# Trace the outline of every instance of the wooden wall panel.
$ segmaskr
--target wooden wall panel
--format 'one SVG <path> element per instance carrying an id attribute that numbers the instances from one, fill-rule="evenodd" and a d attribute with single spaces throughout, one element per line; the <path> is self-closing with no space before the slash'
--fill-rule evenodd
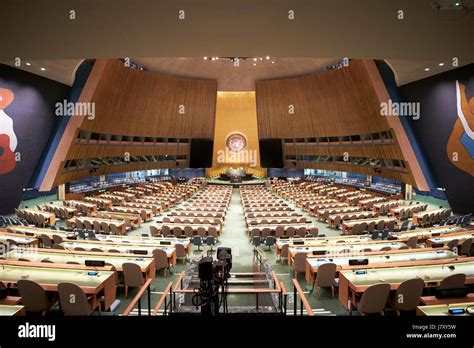
<path id="1" fill-rule="evenodd" d="M 388 169 L 376 174 L 372 168 L 364 168 L 354 165 L 330 165 L 306 162 L 300 162 L 295 165 L 292 161 L 284 161 L 285 167 L 294 168 L 303 168 L 326 169 L 384 176 L 425 188 L 422 181 L 415 179 L 411 168 L 417 168 L 416 158 L 405 156 L 410 152 L 404 149 L 410 144 L 403 140 L 404 151 L 400 146 L 399 139 L 405 140 L 406 136 L 399 125 L 394 131 L 394 123 L 385 116 L 381 116 L 381 102 L 389 99 L 382 100 L 379 95 L 380 85 L 374 86 L 374 76 L 377 72 L 374 61 L 352 60 L 348 66 L 330 71 L 293 78 L 260 81 L 256 82 L 257 110 L 259 139 L 287 139 L 347 136 L 389 131 L 393 137 L 393 144 L 361 145 L 356 146 L 328 144 L 324 145 L 284 144 L 283 150 L 284 156 L 321 155 L 342 156 L 345 151 L 351 157 L 366 157 L 404 160 L 407 165 L 407 174 Z M 290 108 L 295 112 L 290 114 Z"/>
<path id="2" fill-rule="evenodd" d="M 85 89 L 81 95 L 80 101 L 95 103 L 95 119 L 74 116 L 67 128 L 68 141 L 61 142 L 61 146 L 56 150 L 54 172 L 42 186 L 41 190 L 48 190 L 57 185 L 86 177 L 126 171 L 165 168 L 181 168 L 189 166 L 189 144 L 178 146 L 174 144 L 162 145 L 134 145 L 78 144 L 76 140 L 80 129 L 103 134 L 159 138 L 179 138 L 188 139 L 197 138 L 212 139 L 214 135 L 215 112 L 217 91 L 217 82 L 213 80 L 185 79 L 167 76 L 126 67 L 120 60 L 97 60 L 90 78 L 94 80 L 94 88 Z M 173 161 L 149 164 L 143 163 L 133 163 L 121 166 L 110 166 L 91 172 L 84 170 L 65 173 L 63 169 L 66 160 L 102 157 L 123 157 L 127 152 L 132 156 L 186 155 L 186 159 L 179 161 L 178 165 Z"/>

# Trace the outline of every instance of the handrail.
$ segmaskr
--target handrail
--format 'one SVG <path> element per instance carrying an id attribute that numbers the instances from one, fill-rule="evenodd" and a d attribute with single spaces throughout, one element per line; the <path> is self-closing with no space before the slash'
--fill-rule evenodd
<path id="1" fill-rule="evenodd" d="M 150 285 L 153 280 L 153 278 L 148 278 L 146 281 L 132 300 L 122 315 L 124 316 L 128 316 L 133 309 L 136 303 L 138 302 L 139 304 L 139 315 L 141 315 L 141 305 L 140 300 L 141 302 L 141 297 L 145 291 L 146 290 L 148 289 L 148 309 L 149 315 L 151 310 L 150 305 L 150 294 L 149 289 Z"/>
<path id="2" fill-rule="evenodd" d="M 155 316 L 156 316 L 161 306 L 166 300 L 167 295 L 170 293 L 170 303 L 171 301 L 172 286 L 174 282 L 170 281 L 165 289 L 164 291 L 163 289 L 163 293 L 153 311 L 152 315 Z M 166 302 L 165 304 L 165 314 L 166 312 Z"/>
<path id="3" fill-rule="evenodd" d="M 297 313 L 297 293 L 300 297 L 300 300 L 301 310 L 300 314 L 303 315 L 303 307 L 305 308 L 308 316 L 314 316 L 314 314 L 307 300 L 305 295 L 296 279 L 292 279 L 294 286 L 294 314 L 296 317 Z"/>
<path id="4" fill-rule="evenodd" d="M 287 308 L 287 300 L 288 294 L 286 290 L 283 282 L 280 282 L 281 291 L 280 306 L 281 312 L 285 314 L 286 316 Z"/>
<path id="5" fill-rule="evenodd" d="M 185 273 L 186 272 L 182 271 L 176 282 L 175 287 L 174 285 L 173 291 L 175 292 L 182 289 L 178 289 L 178 287 L 182 285 L 181 282 L 182 284 L 182 279 L 184 276 Z"/>

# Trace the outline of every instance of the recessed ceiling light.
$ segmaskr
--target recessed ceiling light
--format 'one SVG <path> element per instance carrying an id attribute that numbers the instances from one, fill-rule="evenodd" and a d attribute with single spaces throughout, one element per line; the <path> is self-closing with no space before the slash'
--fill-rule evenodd
<path id="1" fill-rule="evenodd" d="M 253 58 L 254 61 L 257 61 L 257 58 Z"/>
<path id="2" fill-rule="evenodd" d="M 439 63 L 439 66 L 444 66 L 446 64 L 442 63 Z"/>
<path id="3" fill-rule="evenodd" d="M 216 57 L 216 60 L 219 60 L 219 57 Z"/>
<path id="4" fill-rule="evenodd" d="M 27 63 L 26 61 L 26 65 L 29 66 L 32 64 L 28 62 Z"/>
<path id="5" fill-rule="evenodd" d="M 44 71 L 47 70 L 43 67 L 41 67 L 40 70 Z"/>
<path id="6" fill-rule="evenodd" d="M 256 66 L 256 63 L 253 63 L 253 66 Z"/>
<path id="7" fill-rule="evenodd" d="M 209 58 L 205 56 L 203 59 L 206 60 Z"/>
<path id="8" fill-rule="evenodd" d="M 268 56 L 266 56 L 266 59 L 269 60 L 271 58 Z"/>
<path id="9" fill-rule="evenodd" d="M 211 60 L 214 61 L 215 59 L 216 58 L 212 57 Z"/>
<path id="10" fill-rule="evenodd" d="M 272 64 L 275 64 L 274 60 L 273 62 L 272 60 Z"/>
<path id="11" fill-rule="evenodd" d="M 263 60 L 262 56 L 261 58 L 260 56 L 260 60 Z"/>
<path id="12" fill-rule="evenodd" d="M 423 70 L 428 71 L 430 70 L 430 68 L 426 68 Z"/>

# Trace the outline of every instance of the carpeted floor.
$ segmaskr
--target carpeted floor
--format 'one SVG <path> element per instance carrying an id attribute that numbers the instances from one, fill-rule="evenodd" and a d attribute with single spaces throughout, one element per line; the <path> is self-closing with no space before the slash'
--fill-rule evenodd
<path id="1" fill-rule="evenodd" d="M 213 256 L 215 257 L 215 249 L 219 246 L 232 247 L 233 263 L 232 272 L 251 272 L 257 270 L 253 255 L 253 248 L 248 237 L 238 188 L 234 188 L 230 205 L 223 228 L 221 237 L 218 243 L 214 248 Z M 312 309 L 317 309 L 320 313 L 342 315 L 348 315 L 347 311 L 340 305 L 336 295 L 336 299 L 332 299 L 330 289 L 322 289 L 321 299 L 317 298 L 316 291 L 310 292 L 310 285 L 305 283 L 304 274 L 299 274 L 297 279 L 305 292 Z M 290 313 L 293 306 L 293 285 L 292 281 L 293 273 L 286 261 L 280 262 L 276 257 L 274 246 L 269 250 L 264 245 L 260 248 L 279 279 L 284 283 L 286 289 L 289 293 L 288 309 Z M 178 263 L 169 276 L 165 277 L 162 272 L 157 275 L 152 284 L 152 309 L 161 295 L 161 291 L 167 286 L 170 281 L 175 281 L 179 276 L 181 272 L 186 270 L 189 266 L 189 259 L 186 264 Z M 294 209 L 305 216 L 319 228 L 319 233 L 329 236 L 341 234 L 340 230 L 328 229 L 327 224 L 318 222 L 315 218 L 300 209 L 289 203 Z M 233 295 L 229 297 L 229 305 L 252 305 L 255 301 L 254 297 L 243 295 Z M 136 292 L 134 289 L 129 292 L 128 298 L 124 298 L 123 288 L 118 288 L 118 295 L 120 305 L 115 313 L 122 313 L 125 309 Z M 21 207 L 34 207 L 56 200 L 56 196 L 46 196 L 22 202 Z M 429 204 L 429 209 L 441 206 L 448 206 L 448 202 L 424 196 L 417 196 L 416 201 L 424 202 Z M 129 234 L 138 235 L 149 232 L 149 226 L 162 216 L 144 224 L 139 228 L 134 230 Z M 190 258 L 195 258 L 210 249 L 204 245 L 200 251 L 194 246 Z M 142 307 L 148 307 L 144 295 Z M 60 227 L 63 222 L 59 221 Z"/>

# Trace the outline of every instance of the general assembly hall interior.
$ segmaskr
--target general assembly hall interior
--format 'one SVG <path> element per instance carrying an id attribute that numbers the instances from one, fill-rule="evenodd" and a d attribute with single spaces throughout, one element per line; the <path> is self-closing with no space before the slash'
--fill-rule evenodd
<path id="1" fill-rule="evenodd" d="M 346 317 L 356 323 L 362 316 L 385 317 L 468 316 L 474 314 L 474 178 L 474 100 L 473 1 L 337 1 L 303 2 L 269 1 L 273 9 L 265 15 L 263 1 L 248 12 L 249 0 L 223 5 L 211 0 L 213 12 L 205 11 L 197 2 L 141 2 L 140 16 L 126 16 L 136 9 L 129 3 L 112 8 L 109 18 L 103 3 L 95 7 L 79 1 L 44 8 L 38 4 L 7 6 L 15 15 L 5 19 L 15 47 L 0 53 L 0 316 L 55 319 L 73 316 L 101 317 L 104 322 L 119 317 L 185 317 L 248 315 L 263 317 Z M 13 36 L 14 25 L 31 29 Z M 28 24 L 18 13 L 34 18 Z M 104 30 L 95 26 L 100 16 Z M 156 14 L 156 24 L 146 13 Z"/>

